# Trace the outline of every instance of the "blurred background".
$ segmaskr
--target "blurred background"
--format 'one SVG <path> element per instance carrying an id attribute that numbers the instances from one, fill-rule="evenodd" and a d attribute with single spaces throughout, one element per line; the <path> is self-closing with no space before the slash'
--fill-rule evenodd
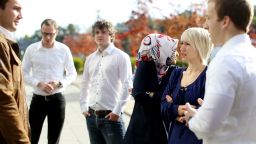
<path id="1" fill-rule="evenodd" d="M 78 72 L 82 74 L 83 68 L 83 64 L 87 56 L 97 49 L 91 34 L 91 26 L 96 20 L 105 19 L 113 22 L 117 31 L 116 36 L 115 45 L 127 53 L 131 56 L 131 61 L 134 67 L 138 48 L 143 37 L 150 33 L 159 33 L 166 34 L 174 38 L 180 38 L 181 33 L 186 29 L 190 27 L 203 27 L 205 20 L 205 14 L 207 6 L 207 0 L 182 0 L 178 2 L 175 0 L 110 0 L 95 0 L 91 1 L 85 0 L 74 0 L 70 1 L 64 0 L 37 0 L 33 1 L 21 0 L 23 7 L 23 18 L 16 33 L 21 49 L 21 54 L 23 54 L 29 44 L 41 40 L 40 23 L 46 18 L 51 18 L 56 20 L 59 25 L 59 33 L 57 37 L 57 40 L 64 43 L 70 47 L 74 58 L 74 62 Z M 253 44 L 256 46 L 256 18 L 254 17 L 249 33 Z M 179 61 L 178 60 L 178 65 L 187 65 Z"/>

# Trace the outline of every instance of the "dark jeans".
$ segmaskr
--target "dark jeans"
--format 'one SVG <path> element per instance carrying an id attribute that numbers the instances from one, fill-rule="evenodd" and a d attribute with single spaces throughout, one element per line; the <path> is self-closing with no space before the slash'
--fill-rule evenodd
<path id="1" fill-rule="evenodd" d="M 58 144 L 59 142 L 60 136 L 64 122 L 65 116 L 65 110 L 66 102 L 64 97 L 61 93 L 57 93 L 55 94 L 47 97 L 34 94 L 33 95 L 29 111 L 29 120 L 31 128 L 31 143 L 33 144 L 37 144 L 39 140 L 43 124 L 46 116 L 47 116 L 48 124 L 48 144 Z"/>
<path id="2" fill-rule="evenodd" d="M 86 118 L 87 126 L 89 134 L 91 144 L 121 144 L 123 140 L 125 131 L 124 124 L 122 117 L 121 115 L 118 121 L 111 121 L 105 118 L 103 117 L 105 116 L 100 117 L 96 115 L 91 113 L 91 116 L 87 117 Z"/>

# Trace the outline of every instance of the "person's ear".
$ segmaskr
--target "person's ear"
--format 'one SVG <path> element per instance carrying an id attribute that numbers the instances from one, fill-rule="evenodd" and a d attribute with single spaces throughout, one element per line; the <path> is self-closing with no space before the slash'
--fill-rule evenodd
<path id="1" fill-rule="evenodd" d="M 209 27 L 206 20 L 205 21 L 203 24 L 203 28 L 209 30 Z"/>
<path id="2" fill-rule="evenodd" d="M 229 16 L 224 16 L 223 20 L 222 21 L 222 28 L 225 29 L 226 29 L 230 26 L 231 20 Z"/>

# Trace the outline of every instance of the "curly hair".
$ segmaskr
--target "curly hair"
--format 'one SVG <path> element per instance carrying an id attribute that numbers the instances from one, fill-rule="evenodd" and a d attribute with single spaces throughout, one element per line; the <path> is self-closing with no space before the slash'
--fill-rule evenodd
<path id="1" fill-rule="evenodd" d="M 104 20 L 98 20 L 100 21 L 96 21 L 92 27 L 92 33 L 94 37 L 95 35 L 96 28 L 97 29 L 101 29 L 99 30 L 107 29 L 109 33 L 109 34 L 111 37 L 111 42 L 113 42 L 115 38 L 115 30 L 111 22 Z"/>

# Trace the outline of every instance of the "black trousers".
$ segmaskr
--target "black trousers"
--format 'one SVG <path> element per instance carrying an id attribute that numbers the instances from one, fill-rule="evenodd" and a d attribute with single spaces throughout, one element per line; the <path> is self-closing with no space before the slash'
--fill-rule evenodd
<path id="1" fill-rule="evenodd" d="M 64 97 L 61 93 L 57 93 L 50 96 L 42 96 L 34 94 L 33 95 L 29 111 L 29 119 L 31 130 L 31 143 L 34 144 L 38 144 L 38 143 L 42 129 L 43 124 L 46 117 L 47 115 L 48 125 L 48 136 L 47 134 L 48 140 L 48 144 L 58 144 L 59 142 L 60 137 L 65 117 L 65 112 L 66 102 Z"/>

